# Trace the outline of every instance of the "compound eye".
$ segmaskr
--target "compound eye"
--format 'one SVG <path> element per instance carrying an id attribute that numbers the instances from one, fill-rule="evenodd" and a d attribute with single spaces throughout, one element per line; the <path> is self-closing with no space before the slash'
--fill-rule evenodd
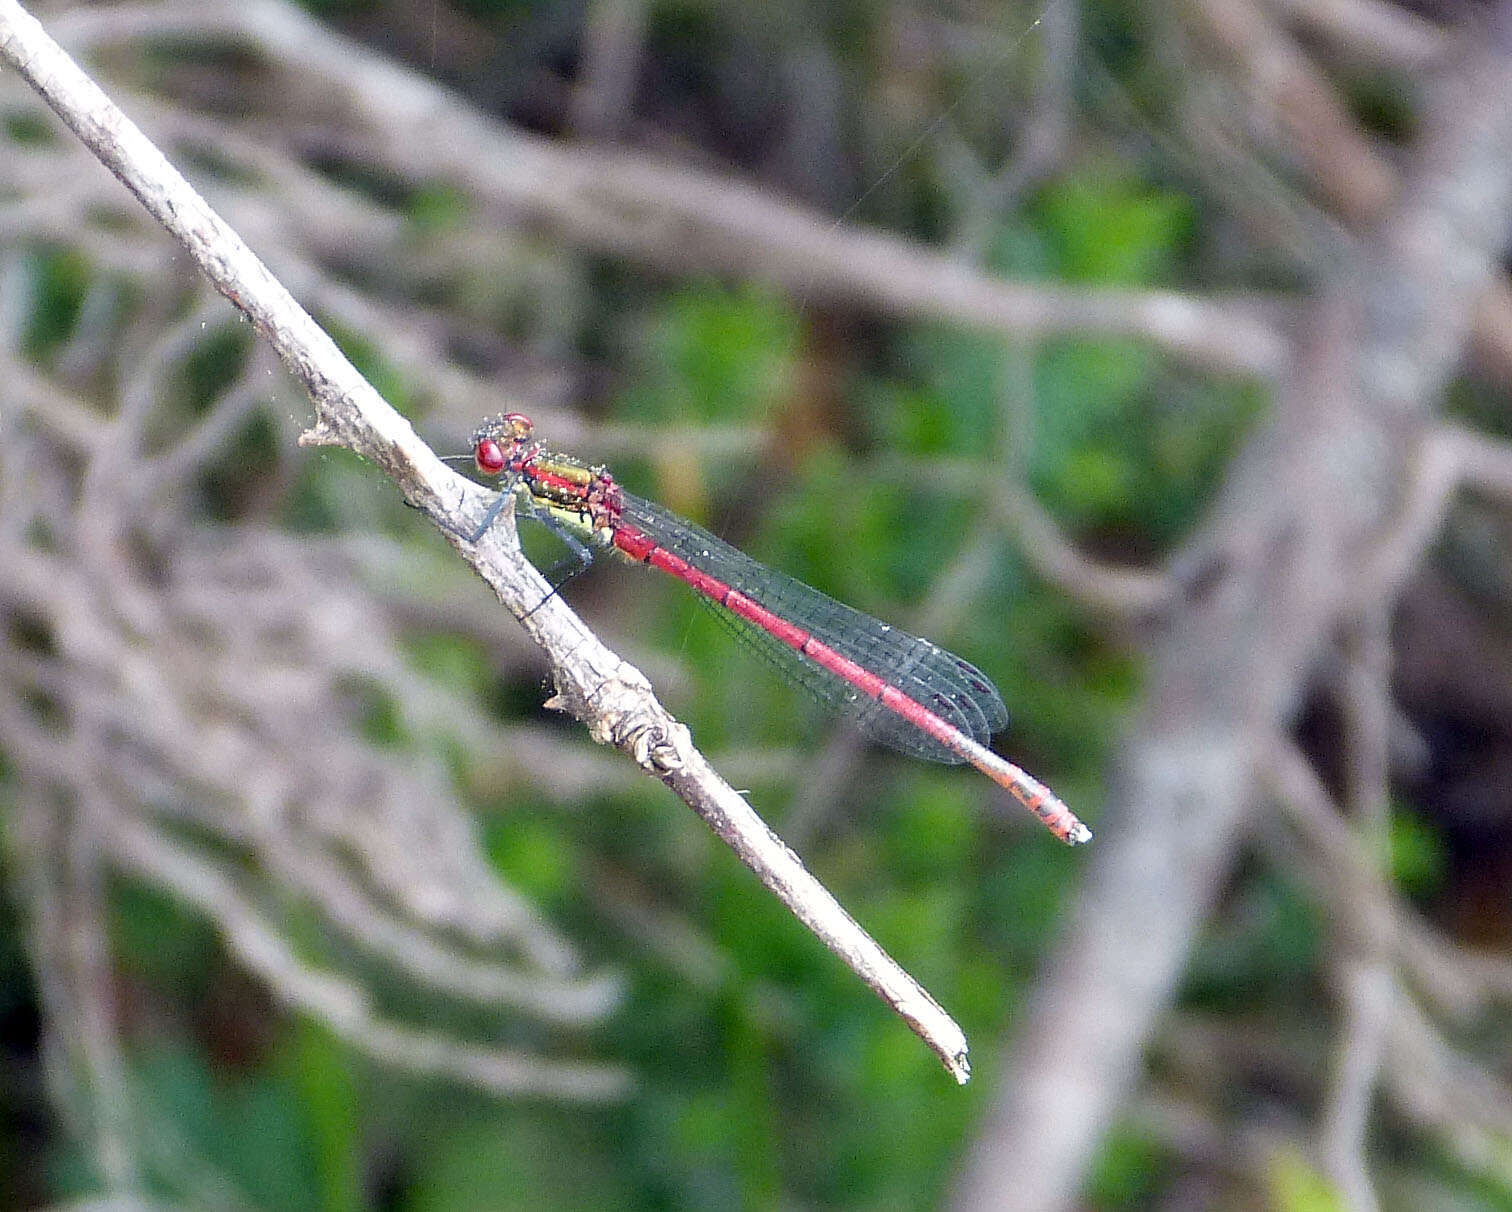
<path id="1" fill-rule="evenodd" d="M 500 418 L 501 423 L 510 431 L 511 435 L 522 440 L 530 435 L 533 429 L 533 422 L 527 415 L 517 412 L 504 413 Z"/>
<path id="2" fill-rule="evenodd" d="M 476 465 L 480 472 L 490 475 L 498 475 L 504 470 L 507 460 L 503 449 L 497 441 L 490 437 L 483 437 L 476 443 L 474 455 Z"/>

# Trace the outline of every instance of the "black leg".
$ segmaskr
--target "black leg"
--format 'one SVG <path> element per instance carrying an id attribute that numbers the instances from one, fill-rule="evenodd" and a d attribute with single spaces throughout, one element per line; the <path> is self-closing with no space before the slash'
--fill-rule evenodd
<path id="1" fill-rule="evenodd" d="M 586 544 L 558 518 L 545 509 L 531 510 L 527 516 L 545 526 L 568 548 L 570 555 L 542 573 L 551 585 L 551 591 L 523 616 L 527 618 L 558 593 L 563 586 L 587 569 L 593 562 L 594 554 L 590 546 Z"/>
<path id="2" fill-rule="evenodd" d="M 465 536 L 469 543 L 476 543 L 488 530 L 503 510 L 513 494 L 511 490 L 506 489 L 501 491 L 486 513 L 482 521 L 473 533 Z"/>

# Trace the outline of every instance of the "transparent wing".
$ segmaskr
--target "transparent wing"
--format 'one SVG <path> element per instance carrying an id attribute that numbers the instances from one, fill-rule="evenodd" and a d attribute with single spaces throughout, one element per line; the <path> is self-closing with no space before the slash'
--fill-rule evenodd
<path id="1" fill-rule="evenodd" d="M 625 492 L 620 518 L 672 552 L 746 595 L 776 615 L 799 626 L 843 656 L 859 664 L 984 746 L 1008 723 L 1007 709 L 992 682 L 971 664 L 929 642 L 851 608 L 794 579 L 762 565 L 705 530 L 650 502 Z M 759 627 L 719 607 L 714 608 L 723 623 L 827 707 L 849 718 L 869 739 L 915 757 L 954 765 L 964 760 L 954 752 L 820 664 Z"/>

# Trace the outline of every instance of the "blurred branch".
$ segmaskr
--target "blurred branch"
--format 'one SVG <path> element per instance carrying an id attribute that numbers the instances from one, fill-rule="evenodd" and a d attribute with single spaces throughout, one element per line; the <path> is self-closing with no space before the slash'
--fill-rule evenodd
<path id="1" fill-rule="evenodd" d="M 1314 182 L 1343 217 L 1359 224 L 1375 216 L 1390 198 L 1398 181 L 1389 163 L 1367 140 L 1337 94 L 1306 57 L 1252 0 L 1203 0 L 1195 9 L 1206 21 L 1207 31 L 1236 63 L 1256 113 L 1269 116 L 1284 135 L 1287 152 L 1299 155 Z"/>
<path id="2" fill-rule="evenodd" d="M 1395 962 L 1414 990 L 1441 1014 L 1464 1021 L 1482 1013 L 1495 1001 L 1512 1000 L 1512 982 L 1505 978 L 1509 966 L 1501 963 L 1489 969 L 1480 959 L 1439 934 L 1397 897 L 1380 868 L 1378 854 L 1370 853 L 1337 810 L 1308 760 L 1293 745 L 1277 743 L 1266 757 L 1262 778 L 1311 858 L 1303 869 L 1313 873 L 1312 883 L 1345 937 L 1384 939 L 1392 948 Z"/>
<path id="3" fill-rule="evenodd" d="M 1392 525 L 1414 444 L 1469 339 L 1478 299 L 1498 276 L 1512 208 L 1512 66 L 1512 10 L 1504 3 L 1477 28 L 1430 98 L 1415 167 L 1354 264 L 1338 270 L 1302 326 L 1294 379 L 1283 389 L 1273 418 L 1234 463 L 1213 516 L 1174 569 L 1182 587 L 1155 655 L 1144 709 L 1125 743 L 1115 776 L 1113 801 L 1083 894 L 1007 1065 L 1008 1081 L 975 1147 L 958 1192 L 958 1208 L 990 1208 L 1009 1189 L 1024 1212 L 1044 1212 L 1070 1205 L 1095 1143 L 1138 1070 L 1140 1050 L 1169 1003 L 1189 948 L 1241 840 L 1265 737 L 1285 729 L 1318 654 L 1339 623 L 1356 612 L 1363 557 Z"/>
<path id="4" fill-rule="evenodd" d="M 1347 940 L 1375 939 L 1388 946 L 1411 987 L 1443 1011 L 1461 1018 L 1512 998 L 1504 960 L 1489 964 L 1429 930 L 1395 894 L 1380 871 L 1380 844 L 1368 847 L 1337 811 L 1305 757 L 1290 745 L 1278 745 L 1270 756 L 1265 777 L 1305 846 L 1313 886 Z M 1368 1070 L 1366 1051 L 1380 1064 L 1387 1095 L 1401 1111 L 1433 1128 L 1468 1165 L 1495 1168 L 1493 1139 L 1512 1118 L 1512 1091 L 1475 1073 L 1475 1067 L 1457 1057 L 1407 989 L 1398 989 L 1391 970 L 1382 964 L 1353 995 L 1363 1003 L 1353 1009 L 1352 1043 L 1358 1080 Z M 1364 1095 L 1357 1079 L 1356 1096 Z"/>
<path id="5" fill-rule="evenodd" d="M 1394 597 L 1440 527 L 1455 493 L 1467 489 L 1512 502 L 1512 444 L 1474 431 L 1454 422 L 1441 422 L 1428 428 L 1417 442 L 1395 513 L 1362 560 L 1356 601 L 1363 607 L 1384 597 Z"/>
<path id="6" fill-rule="evenodd" d="M 96 814 L 82 810 L 48 813 L 41 808 L 42 792 L 37 799 L 21 804 L 11 837 L 34 906 L 31 939 L 42 1003 L 48 1013 L 44 1022 L 43 1055 L 55 1102 L 77 1136 L 90 1144 L 89 1157 L 105 1190 L 120 1198 L 130 1198 L 138 1186 L 136 1142 L 124 1060 L 117 1032 L 104 907 L 104 867 Z"/>
<path id="7" fill-rule="evenodd" d="M 1201 69 L 1203 59 L 1188 28 L 1168 10 L 1155 10 L 1161 18 L 1154 51 L 1169 72 L 1184 82 L 1175 97 L 1175 113 L 1169 117 L 1150 114 L 1114 72 L 1090 55 L 1085 61 L 1086 80 L 1101 106 L 1115 119 L 1127 137 L 1147 146 L 1152 156 L 1198 184 L 1222 211 L 1236 218 L 1261 248 L 1284 253 L 1309 275 L 1316 273 L 1315 262 L 1334 258 L 1336 246 L 1347 243 L 1336 220 L 1298 190 L 1248 139 L 1243 109 L 1228 78 Z"/>
<path id="8" fill-rule="evenodd" d="M 580 977 L 576 958 L 530 909 L 480 869 L 470 828 L 455 814 L 443 784 L 416 776 L 417 759 L 389 765 L 347 735 L 345 717 L 327 696 L 360 675 L 393 688 L 413 726 L 427 724 L 433 713 L 423 690 L 402 678 L 383 626 L 364 614 L 359 592 L 332 589 L 310 572 L 301 547 L 289 539 L 273 546 L 228 527 L 206 543 L 182 535 L 151 578 L 160 593 L 139 610 L 151 629 L 123 635 L 113 620 L 80 608 L 91 589 L 62 557 L 9 552 L 11 578 L 0 592 L 0 605 L 25 618 L 69 616 L 55 642 L 81 665 L 20 650 L 0 651 L 0 734 L 24 768 L 68 794 L 76 787 L 115 799 L 114 815 L 130 818 L 149 809 L 260 857 L 263 870 L 323 910 L 327 921 L 397 968 L 442 993 L 516 1007 L 546 1022 L 579 1024 L 606 1016 L 617 1001 L 617 979 Z M 20 706 L 40 696 L 94 732 L 66 749 Z M 524 961 L 511 968 L 471 958 L 431 933 L 440 929 L 484 946 L 507 944 Z M 124 569 L 110 585 L 117 599 L 146 592 Z M 354 618 L 365 643 L 352 647 L 339 631 Z M 313 631 L 308 648 L 289 650 L 300 630 Z M 82 530 L 116 504 L 107 500 Z M 357 873 L 379 891 L 361 890 Z"/>
<path id="9" fill-rule="evenodd" d="M 1266 0 L 1269 6 L 1307 31 L 1321 37 L 1346 56 L 1405 70 L 1419 70 L 1433 66 L 1444 55 L 1449 43 L 1444 31 L 1407 7 L 1380 0 Z"/>
<path id="10" fill-rule="evenodd" d="M 1103 564 L 1080 552 L 1027 490 L 1016 484 L 1004 483 L 994 495 L 995 510 L 1012 532 L 1023 554 L 1043 577 L 1080 602 L 1123 616 L 1150 614 L 1169 604 L 1178 587 L 1175 581 L 1160 573 Z"/>
<path id="11" fill-rule="evenodd" d="M 579 135 L 610 142 L 619 135 L 630 117 L 648 17 L 648 0 L 592 0 L 588 7 L 584 33 L 580 79 L 573 99 L 573 124 Z"/>
<path id="12" fill-rule="evenodd" d="M 1459 481 L 1464 487 L 1512 502 L 1512 443 L 1476 432 L 1459 425 L 1449 424 L 1442 428 L 1437 440 L 1447 449 L 1459 475 Z"/>
<path id="13" fill-rule="evenodd" d="M 953 256 L 966 263 L 979 263 L 998 224 L 1016 201 L 1045 178 L 1067 157 L 1073 127 L 1074 85 L 1080 30 L 1078 5 L 1063 2 L 1047 4 L 1035 24 L 1043 33 L 1044 63 L 1025 118 L 1017 131 L 1013 157 L 989 174 L 954 125 L 947 123 L 940 132 L 941 156 L 960 211 L 949 244 Z"/>
<path id="14" fill-rule="evenodd" d="M 219 927 L 233 952 L 293 1008 L 316 1018 L 341 1037 L 387 1066 L 418 1073 L 447 1076 L 501 1096 L 534 1094 L 592 1102 L 623 1097 L 629 1086 L 628 1074 L 616 1067 L 551 1061 L 526 1053 L 459 1045 L 433 1033 L 407 1029 L 375 1016 L 361 988 L 328 972 L 318 971 L 300 961 L 290 943 L 248 903 L 225 872 L 192 856 L 161 832 L 118 815 L 111 824 L 112 855 L 124 868 L 172 892 L 207 915 Z"/>
<path id="15" fill-rule="evenodd" d="M 1094 290 L 1009 282 L 982 274 L 948 257 L 891 235 L 855 229 L 742 184 L 627 153 L 564 145 L 524 134 L 475 113 L 449 92 L 355 46 L 277 0 L 188 5 L 171 1 L 126 9 L 74 10 L 57 21 L 59 39 L 76 47 L 98 48 L 113 41 L 169 31 L 177 39 L 232 36 L 246 40 L 289 74 L 291 89 L 345 98 L 347 108 L 372 124 L 355 145 L 348 132 L 328 151 L 340 157 L 358 156 L 414 183 L 459 182 L 476 192 L 502 221 L 668 270 L 725 273 L 781 286 L 804 302 L 826 300 L 911 319 L 946 319 L 1022 341 L 1067 334 L 1101 334 L 1144 338 L 1178 356 L 1229 372 L 1276 374 L 1285 352 L 1278 328 L 1289 309 L 1277 298 L 1210 298 L 1170 291 Z"/>
<path id="16" fill-rule="evenodd" d="M 1484 980 L 1481 959 L 1431 930 L 1393 890 L 1381 868 L 1383 853 L 1379 838 L 1372 840 L 1345 819 L 1306 757 L 1294 745 L 1278 740 L 1265 758 L 1262 777 L 1294 832 L 1274 847 L 1278 864 L 1292 870 L 1297 856 L 1341 948 L 1336 988 L 1344 1008 L 1343 1029 L 1325 1110 L 1320 1145 L 1327 1168 L 1355 1208 L 1375 1205 L 1362 1147 L 1371 1092 L 1378 1089 L 1396 1110 L 1434 1131 L 1465 1164 L 1498 1173 L 1495 1140 L 1512 1116 L 1512 1091 L 1480 1074 L 1476 1065 L 1458 1055 L 1427 1016 L 1420 1001 L 1460 1021 L 1486 1016 L 1493 1004 L 1512 1001 L 1512 988 L 1496 976 Z"/>
<path id="17" fill-rule="evenodd" d="M 1410 999 L 1399 999 L 1390 1035 L 1390 1062 L 1386 1074 L 1394 1103 L 1420 1123 L 1434 1130 L 1456 1158 L 1467 1166 L 1491 1176 L 1505 1186 L 1506 1166 L 1505 1141 L 1512 1136 L 1512 1089 L 1494 1075 L 1495 1068 L 1475 1065 L 1453 1047 Z"/>
<path id="18" fill-rule="evenodd" d="M 1502 282 L 1493 285 L 1482 298 L 1476 320 L 1474 338 L 1474 351 L 1484 371 L 1504 387 L 1512 383 L 1512 285 Z"/>
<path id="19" fill-rule="evenodd" d="M 434 942 L 429 935 L 392 918 L 334 860 L 303 847 L 275 830 L 258 837 L 259 851 L 271 873 L 287 887 L 309 899 L 330 921 L 370 952 L 430 988 L 486 1006 L 504 1005 L 521 1009 L 546 1022 L 583 1026 L 607 1017 L 621 1000 L 622 982 L 611 975 L 592 980 L 554 978 L 541 972 L 526 974 L 505 965 L 482 962 Z"/>
<path id="20" fill-rule="evenodd" d="M 1386 1050 L 1396 994 L 1390 935 L 1393 916 L 1384 897 L 1361 902 L 1364 928 L 1342 932 L 1331 965 L 1336 998 L 1342 1003 L 1341 1025 L 1321 1118 L 1319 1147 L 1324 1167 L 1354 1212 L 1375 1212 L 1378 1204 L 1366 1156 L 1369 1117 Z M 1390 664 L 1389 619 L 1378 601 L 1345 629 L 1342 692 L 1347 803 L 1361 851 L 1379 865 L 1386 861 L 1389 844 L 1388 740 L 1390 728 Z"/>
<path id="21" fill-rule="evenodd" d="M 596 741 L 615 744 L 685 800 L 774 894 L 908 1023 L 960 1082 L 969 1077 L 966 1040 L 955 1023 L 848 915 L 784 844 L 693 748 L 686 729 L 663 710 L 642 675 L 601 645 L 522 557 L 512 526 L 496 526 L 475 545 L 457 537 L 482 514 L 485 491 L 446 468 L 366 382 L 278 281 L 142 134 L 13 0 L 0 0 L 0 51 L 183 246 L 218 290 L 244 313 L 309 393 L 316 406 L 317 424 L 300 439 L 308 445 L 345 445 L 386 471 L 411 503 L 430 514 L 532 637 L 552 658 L 558 695 L 551 701 L 584 721 Z M 438 1037 L 402 1036 L 361 1019 L 345 992 L 275 960 L 272 939 L 235 907 L 234 899 L 222 904 L 245 960 L 283 974 L 283 989 L 301 1005 L 363 1034 L 369 1048 L 460 1075 L 469 1071 L 463 1057 Z M 132 859 L 189 897 L 210 887 L 230 898 L 233 892 L 206 879 L 190 879 L 186 868 L 139 829 L 128 835 Z M 416 100 L 414 80 L 375 62 L 366 78 L 386 90 L 367 99 L 381 113 L 402 109 Z M 254 3 L 234 10 L 253 24 L 269 22 L 286 34 L 304 25 L 289 9 Z M 446 97 L 436 89 L 409 116 L 436 118 L 430 106 Z M 502 1089 L 518 1075 L 502 1061 L 496 1079 Z M 417 148 L 446 143 L 429 125 Z M 106 576 L 116 558 L 107 546 L 98 550 Z M 362 75 L 349 60 L 342 65 L 354 79 Z M 150 615 L 137 614 L 140 625 L 151 627 Z M 208 909 L 215 898 L 198 899 Z"/>

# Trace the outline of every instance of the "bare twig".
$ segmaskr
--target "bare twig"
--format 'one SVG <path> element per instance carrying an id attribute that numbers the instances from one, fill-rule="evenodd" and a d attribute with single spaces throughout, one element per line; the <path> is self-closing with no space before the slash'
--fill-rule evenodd
<path id="1" fill-rule="evenodd" d="M 481 513 L 485 491 L 447 469 L 363 379 L 284 288 L 147 139 L 14 0 L 0 0 L 0 51 L 191 255 L 212 283 L 247 316 L 313 398 L 318 420 L 301 441 L 313 445 L 344 444 L 379 466 L 398 484 L 408 500 L 444 524 L 448 536 L 553 660 L 560 704 L 585 721 L 596 741 L 615 743 L 678 793 L 795 914 L 902 1016 L 960 1082 L 968 1079 L 967 1044 L 958 1026 L 845 912 L 739 796 L 720 779 L 691 745 L 687 731 L 660 707 L 643 676 L 601 645 L 520 555 L 512 527 L 494 527 L 475 547 L 457 537 Z M 417 1041 L 395 1041 L 396 1054 L 419 1047 Z M 245 944 L 252 956 L 265 946 L 265 939 Z M 436 1068 L 452 1063 L 445 1057 L 434 1056 Z"/>

